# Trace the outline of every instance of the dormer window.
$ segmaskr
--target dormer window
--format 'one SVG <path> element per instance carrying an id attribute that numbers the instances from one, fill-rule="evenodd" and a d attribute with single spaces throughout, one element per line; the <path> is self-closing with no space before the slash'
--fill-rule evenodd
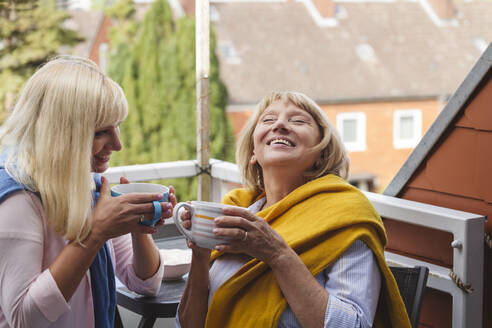
<path id="1" fill-rule="evenodd" d="M 377 62 L 377 58 L 374 50 L 372 46 L 366 43 L 361 43 L 356 46 L 355 51 L 358 57 L 363 61 L 367 63 L 373 64 Z"/>

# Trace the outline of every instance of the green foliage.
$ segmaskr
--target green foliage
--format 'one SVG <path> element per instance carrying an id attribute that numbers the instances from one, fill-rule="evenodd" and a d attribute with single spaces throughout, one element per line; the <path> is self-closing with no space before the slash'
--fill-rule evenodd
<path id="1" fill-rule="evenodd" d="M 134 18 L 135 9 L 131 0 L 120 0 L 107 12 L 116 22 L 111 32 L 112 54 L 108 70 L 109 75 L 121 85 L 127 97 L 130 109 L 128 117 L 121 127 L 121 137 L 125 147 L 122 152 L 112 155 L 112 165 L 126 165 L 196 159 L 196 124 L 195 55 L 195 24 L 193 19 L 189 17 L 173 19 L 170 7 L 166 0 L 156 0 L 138 26 Z M 211 157 L 231 161 L 234 157 L 234 140 L 232 128 L 225 113 L 227 98 L 226 88 L 219 78 L 218 60 L 215 54 L 215 40 L 212 34 L 211 43 L 210 101 L 210 139 Z M 179 199 L 196 199 L 196 179 L 180 179 L 166 182 L 175 186 Z"/>
<path id="2" fill-rule="evenodd" d="M 68 14 L 56 8 L 56 0 L 1 0 L 0 6 L 0 122 L 3 121 L 6 111 L 12 106 L 17 95 L 25 81 L 33 74 L 34 70 L 48 59 L 59 53 L 63 46 L 72 45 L 82 40 L 75 31 L 66 29 L 61 24 L 68 18 Z"/>

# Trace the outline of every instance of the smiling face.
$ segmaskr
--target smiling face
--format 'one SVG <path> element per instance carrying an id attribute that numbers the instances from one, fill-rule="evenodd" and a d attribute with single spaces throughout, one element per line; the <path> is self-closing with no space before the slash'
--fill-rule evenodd
<path id="1" fill-rule="evenodd" d="M 258 162 L 264 170 L 270 167 L 287 167 L 293 170 L 298 170 L 301 174 L 306 171 L 312 168 L 315 162 L 319 158 L 319 153 L 312 153 L 308 151 L 319 143 L 321 137 L 319 128 L 313 117 L 306 111 L 299 108 L 290 102 L 286 102 L 279 100 L 270 104 L 260 116 L 253 133 L 254 154 Z"/>
<path id="2" fill-rule="evenodd" d="M 93 172 L 101 173 L 107 170 L 109 166 L 109 162 L 111 155 L 112 151 L 118 151 L 122 149 L 121 141 L 119 135 L 120 135 L 119 126 L 115 125 L 116 126 L 109 126 L 101 128 L 96 130 L 94 137 L 92 149 L 91 167 Z"/>

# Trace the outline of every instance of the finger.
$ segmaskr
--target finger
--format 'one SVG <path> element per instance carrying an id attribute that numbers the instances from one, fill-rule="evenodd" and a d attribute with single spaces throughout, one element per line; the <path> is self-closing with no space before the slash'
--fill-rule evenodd
<path id="1" fill-rule="evenodd" d="M 142 215 L 144 215 L 150 219 L 154 217 L 154 205 L 151 201 L 146 203 L 136 204 L 132 203 L 126 204 L 125 203 L 123 213 L 131 215 L 136 215 L 139 217 Z"/>
<path id="2" fill-rule="evenodd" d="M 167 202 L 165 203 L 161 203 L 162 213 L 162 217 L 164 218 L 168 218 L 172 216 L 173 212 L 173 207 L 171 203 Z"/>
<path id="3" fill-rule="evenodd" d="M 187 229 L 191 229 L 191 221 L 189 220 L 185 220 L 187 221 L 182 221 L 181 224 L 183 228 Z"/>
<path id="4" fill-rule="evenodd" d="M 214 235 L 217 236 L 223 237 L 227 237 L 237 242 L 244 242 L 247 235 L 247 233 L 244 229 L 236 228 L 214 228 L 213 231 Z"/>
<path id="5" fill-rule="evenodd" d="M 123 195 L 119 197 L 118 198 L 126 202 L 135 204 L 152 202 L 153 200 L 159 201 L 163 198 L 162 194 L 144 193 L 129 193 Z"/>
<path id="6" fill-rule="evenodd" d="M 223 208 L 223 214 L 230 216 L 237 216 L 242 217 L 248 220 L 249 221 L 256 221 L 260 218 L 255 215 L 249 210 L 245 208 L 234 207 L 230 206 L 232 207 L 227 207 Z"/>
<path id="7" fill-rule="evenodd" d="M 191 213 L 188 209 L 184 208 L 182 208 L 182 211 L 181 209 L 180 214 L 181 220 L 191 220 Z"/>
<path id="8" fill-rule="evenodd" d="M 233 245 L 227 244 L 219 244 L 221 245 L 216 245 L 214 249 L 220 252 L 231 253 L 244 253 L 244 249 L 242 249 Z"/>
<path id="9" fill-rule="evenodd" d="M 214 219 L 214 223 L 215 223 L 217 227 L 226 228 L 238 227 L 243 229 L 244 230 L 251 230 L 251 221 L 249 221 L 241 217 L 237 216 L 221 216 Z"/>
<path id="10" fill-rule="evenodd" d="M 154 212 L 150 213 L 146 212 L 148 213 L 141 213 L 137 215 L 137 218 L 139 222 L 143 221 L 152 220 L 154 216 L 153 217 L 153 213 Z"/>
<path id="11" fill-rule="evenodd" d="M 170 201 L 173 207 L 176 205 L 177 201 L 177 199 L 174 193 L 170 193 L 169 196 L 169 203 Z"/>
<path id="12" fill-rule="evenodd" d="M 193 247 L 195 244 L 191 241 L 188 239 L 186 239 L 186 241 L 188 248 L 193 248 Z"/>
<path id="13" fill-rule="evenodd" d="M 175 204 L 176 206 L 177 200 L 175 193 L 175 188 L 171 185 L 167 188 L 169 188 L 169 202 L 171 202 L 174 208 Z"/>
<path id="14" fill-rule="evenodd" d="M 109 183 L 107 179 L 105 177 L 101 176 L 101 181 L 100 194 L 101 196 L 110 194 L 109 193 Z"/>
<path id="15" fill-rule="evenodd" d="M 130 182 L 127 178 L 123 177 L 120 177 L 120 184 L 129 184 Z"/>

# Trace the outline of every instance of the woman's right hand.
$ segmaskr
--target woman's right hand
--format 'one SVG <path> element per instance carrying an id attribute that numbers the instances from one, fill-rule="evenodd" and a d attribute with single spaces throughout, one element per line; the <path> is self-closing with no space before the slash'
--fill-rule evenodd
<path id="1" fill-rule="evenodd" d="M 200 259 L 207 260 L 209 259 L 211 251 L 210 249 L 200 247 L 193 242 L 191 240 L 187 239 L 187 245 L 191 250 L 192 248 L 192 256 Z M 192 225 L 191 220 L 191 213 L 187 208 L 183 206 L 181 211 L 180 213 L 180 217 L 182 222 L 181 224 L 184 229 L 190 230 Z M 188 203 L 192 203 L 190 202 L 188 201 Z"/>
<path id="2" fill-rule="evenodd" d="M 111 196 L 109 187 L 109 183 L 106 178 L 102 177 L 101 180 L 100 196 L 92 214 L 92 225 L 91 236 L 103 241 L 132 232 L 147 233 L 154 233 L 156 228 L 139 224 L 142 215 L 153 216 L 154 208 L 152 201 L 156 200 L 158 201 L 162 199 L 162 195 L 146 193 L 138 194 L 128 194 L 115 197 Z"/>

